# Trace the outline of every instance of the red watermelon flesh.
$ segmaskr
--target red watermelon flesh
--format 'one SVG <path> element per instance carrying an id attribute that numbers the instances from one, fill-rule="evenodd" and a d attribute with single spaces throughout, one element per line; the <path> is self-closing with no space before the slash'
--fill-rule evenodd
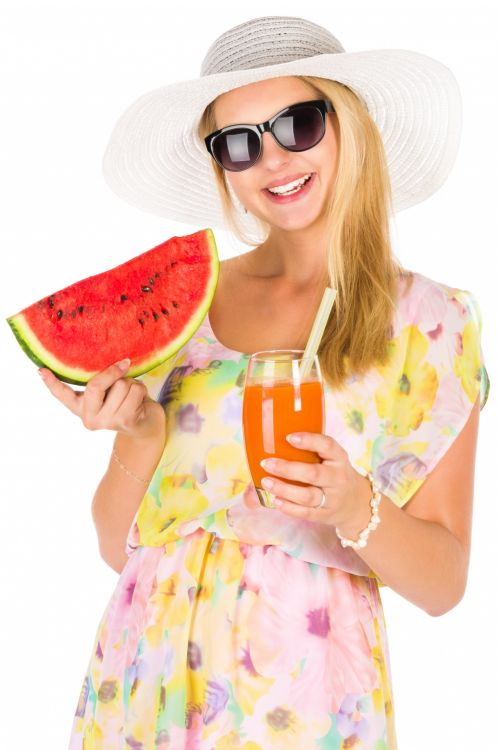
<path id="1" fill-rule="evenodd" d="M 171 238 L 149 250 L 109 270 L 79 281 L 47 296 L 6 319 L 24 351 L 37 365 L 49 368 L 64 382 L 85 385 L 91 377 L 121 359 L 128 357 L 132 360 L 127 376 L 134 377 L 153 369 L 178 351 L 197 329 L 208 311 L 218 280 L 219 262 L 213 230 L 207 228 L 190 235 Z"/>

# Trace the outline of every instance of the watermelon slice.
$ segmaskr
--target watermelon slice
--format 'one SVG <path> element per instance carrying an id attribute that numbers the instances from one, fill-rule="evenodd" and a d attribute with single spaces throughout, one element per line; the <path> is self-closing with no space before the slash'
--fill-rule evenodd
<path id="1" fill-rule="evenodd" d="M 219 262 L 213 230 L 207 228 L 187 236 L 173 237 L 145 252 L 109 270 L 79 281 L 38 301 L 6 319 L 24 351 L 37 365 L 49 368 L 59 379 L 72 384 L 86 384 L 91 377 L 122 358 L 129 357 L 132 362 L 126 376 L 135 377 L 150 370 L 177 352 L 197 329 L 206 315 L 216 289 L 219 270 Z"/>

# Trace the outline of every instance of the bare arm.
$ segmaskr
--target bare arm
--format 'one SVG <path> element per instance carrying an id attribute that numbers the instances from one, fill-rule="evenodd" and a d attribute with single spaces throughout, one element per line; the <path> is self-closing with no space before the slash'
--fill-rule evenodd
<path id="1" fill-rule="evenodd" d="M 127 474 L 111 456 L 108 468 L 97 488 L 91 507 L 93 521 L 97 532 L 100 553 L 104 561 L 117 572 L 121 572 L 127 560 L 125 549 L 127 534 L 138 507 L 147 489 L 147 484 L 140 482 Z M 159 413 L 158 433 L 151 437 L 139 439 L 133 438 L 121 433 L 117 433 L 114 444 L 119 459 L 133 474 L 145 479 L 151 478 L 157 466 L 166 440 L 164 415 Z"/>
<path id="2" fill-rule="evenodd" d="M 166 416 L 162 405 L 150 398 L 145 383 L 124 376 L 130 365 L 129 359 L 109 366 L 90 378 L 84 391 L 76 392 L 47 368 L 40 368 L 39 372 L 51 393 L 79 418 L 87 429 L 108 429 L 117 431 L 114 446 L 120 462 L 133 474 L 147 480 L 151 478 L 162 454 L 166 439 Z M 116 572 L 121 572 L 127 559 L 125 549 L 127 533 L 137 509 L 147 489 L 147 484 L 129 475 L 111 456 L 108 468 L 96 491 L 92 504 L 92 514 L 97 533 L 101 556 Z"/>
<path id="3" fill-rule="evenodd" d="M 381 524 L 369 538 L 368 545 L 357 552 L 384 583 L 433 616 L 441 616 L 457 605 L 465 593 L 469 565 L 472 521 L 475 459 L 480 411 L 478 398 L 466 424 L 447 452 L 404 508 L 399 508 L 383 494 L 379 511 Z M 354 538 L 366 524 L 371 511 L 364 506 L 362 517 L 338 528 L 342 534 Z"/>

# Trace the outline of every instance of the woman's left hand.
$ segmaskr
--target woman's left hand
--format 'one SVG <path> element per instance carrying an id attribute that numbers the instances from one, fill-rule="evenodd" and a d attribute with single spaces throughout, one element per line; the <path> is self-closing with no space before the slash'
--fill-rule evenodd
<path id="1" fill-rule="evenodd" d="M 371 512 L 370 500 L 372 496 L 370 480 L 354 469 L 344 448 L 330 436 L 321 433 L 297 432 L 287 436 L 288 441 L 295 447 L 318 453 L 321 463 L 308 463 L 275 458 L 262 460 L 261 464 L 266 471 L 274 476 L 266 476 L 262 482 L 262 486 L 274 495 L 273 505 L 289 515 L 304 519 L 328 524 L 339 527 L 363 528 L 369 523 Z M 303 487 L 289 484 L 286 479 L 300 481 L 308 486 Z M 322 508 L 317 507 L 322 499 L 322 491 L 325 495 L 325 502 Z"/>

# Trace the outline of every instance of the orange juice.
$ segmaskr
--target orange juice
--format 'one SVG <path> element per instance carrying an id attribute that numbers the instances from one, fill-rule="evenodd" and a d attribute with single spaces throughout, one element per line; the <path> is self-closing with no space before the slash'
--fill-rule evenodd
<path id="1" fill-rule="evenodd" d="M 271 473 L 266 471 L 259 465 L 262 459 L 272 457 L 282 458 L 288 460 L 315 463 L 320 461 L 317 453 L 293 447 L 286 439 L 286 435 L 300 431 L 323 433 L 324 407 L 322 384 L 317 380 L 294 384 L 289 381 L 247 384 L 244 390 L 243 407 L 243 427 L 245 446 L 250 471 L 255 486 L 261 488 L 261 478 Z M 304 486 L 302 482 L 284 479 L 284 481 L 300 486 Z"/>

